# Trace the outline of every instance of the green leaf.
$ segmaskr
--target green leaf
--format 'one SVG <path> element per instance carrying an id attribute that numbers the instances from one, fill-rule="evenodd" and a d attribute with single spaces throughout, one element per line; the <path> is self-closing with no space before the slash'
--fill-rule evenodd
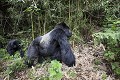
<path id="1" fill-rule="evenodd" d="M 116 74 L 120 75 L 120 68 L 116 68 L 115 71 Z"/>
<path id="2" fill-rule="evenodd" d="M 113 23 L 115 24 L 120 24 L 120 20 L 119 20 L 115 22 Z"/>
<path id="3" fill-rule="evenodd" d="M 57 61 L 58 60 L 53 60 L 52 62 L 51 60 L 50 68 L 48 68 L 48 71 L 50 75 L 49 78 L 51 80 L 61 80 L 62 76 L 62 70 L 61 72 L 62 64 Z"/>
<path id="4" fill-rule="evenodd" d="M 116 30 L 116 26 L 114 25 L 112 25 L 111 29 L 115 31 Z"/>
<path id="5" fill-rule="evenodd" d="M 119 67 L 119 63 L 117 62 L 113 62 L 115 63 L 111 63 L 112 69 L 117 69 L 115 68 Z"/>

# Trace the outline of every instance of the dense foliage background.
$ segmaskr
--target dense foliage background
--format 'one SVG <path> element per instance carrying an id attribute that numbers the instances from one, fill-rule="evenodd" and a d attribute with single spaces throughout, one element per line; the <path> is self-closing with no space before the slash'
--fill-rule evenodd
<path id="1" fill-rule="evenodd" d="M 72 44 L 74 45 L 80 43 L 85 43 L 90 41 L 94 41 L 95 45 L 96 43 L 98 44 L 102 43 L 103 44 L 105 48 L 104 57 L 109 63 L 112 69 L 115 74 L 120 75 L 120 1 L 118 0 L 0 0 L 0 48 L 5 48 L 6 45 L 8 40 L 16 38 L 19 39 L 23 42 L 25 51 L 27 47 L 29 42 L 31 41 L 36 37 L 40 35 L 42 35 L 53 29 L 56 24 L 64 21 L 64 22 L 68 24 L 73 33 L 73 35 L 71 39 Z M 1 55 L 0 58 L 5 58 L 4 54 Z M 3 49 L 2 51 L 1 49 L 1 53 L 4 53 Z"/>
<path id="2" fill-rule="evenodd" d="M 61 0 L 1 0 L 0 3 L 0 27 L 1 29 L 0 34 L 2 38 L 7 38 L 7 39 L 15 37 L 26 37 L 33 38 L 39 35 L 43 35 L 45 33 L 49 31 L 58 23 L 63 21 L 67 23 L 70 27 L 73 32 L 73 40 L 77 40 L 80 41 L 83 37 L 85 41 L 89 41 L 90 38 L 91 40 L 91 35 L 95 29 L 100 30 L 100 28 L 104 27 L 103 25 L 109 24 L 108 23 L 109 21 L 114 20 L 118 20 L 118 19 L 120 16 L 120 5 L 119 0 L 63 0 L 65 1 Z"/>

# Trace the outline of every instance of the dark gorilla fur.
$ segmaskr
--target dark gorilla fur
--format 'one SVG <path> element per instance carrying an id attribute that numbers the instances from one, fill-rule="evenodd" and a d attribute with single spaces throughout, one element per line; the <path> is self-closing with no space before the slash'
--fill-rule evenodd
<path id="1" fill-rule="evenodd" d="M 46 34 L 42 36 L 40 36 L 34 39 L 30 45 L 27 52 L 27 56 L 30 61 L 31 62 L 27 65 L 31 66 L 34 65 L 34 61 L 37 59 L 39 59 L 43 57 L 51 56 L 52 59 L 56 59 L 61 62 L 64 62 L 67 66 L 71 67 L 71 66 L 75 65 L 75 57 L 72 51 L 69 43 L 67 39 L 72 36 L 72 33 L 69 28 L 66 24 L 62 22 L 62 23 L 56 25 L 55 28 Z"/>
<path id="2" fill-rule="evenodd" d="M 21 58 L 24 57 L 24 51 L 23 53 L 22 48 L 20 44 L 22 43 L 18 40 L 16 39 L 12 39 L 14 40 L 11 40 L 8 42 L 6 50 L 7 50 L 7 51 L 10 55 L 11 57 L 13 55 L 14 56 L 16 51 L 19 51 L 20 53 Z"/>

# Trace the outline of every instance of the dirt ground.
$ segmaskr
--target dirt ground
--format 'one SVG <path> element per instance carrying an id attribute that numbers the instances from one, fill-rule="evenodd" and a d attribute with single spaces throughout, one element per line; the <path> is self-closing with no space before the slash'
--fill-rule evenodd
<path id="1" fill-rule="evenodd" d="M 103 56 L 102 57 L 104 50 L 105 50 L 103 45 L 102 44 L 98 46 L 95 46 L 90 44 L 86 44 L 82 45 L 84 44 L 80 45 L 80 44 L 76 46 L 75 45 L 73 49 L 76 59 L 76 65 L 73 67 L 67 67 L 67 66 L 63 64 L 62 69 L 64 76 L 62 79 L 63 80 L 117 80 L 113 78 L 115 77 L 111 75 L 107 75 L 107 69 L 105 63 L 104 63 L 101 61 Z M 21 72 L 20 72 L 16 74 L 16 80 L 30 80 L 26 74 L 27 72 L 28 74 L 28 70 L 26 70 Z M 36 70 L 34 74 L 34 76 L 43 76 L 47 73 L 45 69 L 45 66 L 43 66 L 43 67 L 35 69 Z M 69 71 L 74 72 L 75 75 L 71 77 L 72 76 L 68 75 Z M 94 64 L 96 63 L 97 65 Z M 47 65 L 46 63 L 45 65 Z"/>
<path id="2" fill-rule="evenodd" d="M 93 46 L 95 45 L 86 44 L 88 45 L 80 45 L 75 47 L 74 49 L 74 53 L 76 57 L 76 66 L 75 66 L 72 68 L 71 69 L 76 71 L 77 77 L 73 78 L 74 79 L 65 77 L 63 80 L 115 80 L 113 76 L 107 75 L 107 69 L 105 65 L 106 64 L 101 61 L 102 59 L 104 50 L 105 50 L 103 45 L 102 44 L 98 46 Z M 95 65 L 95 61 L 97 63 L 98 60 L 99 64 L 97 65 Z"/>

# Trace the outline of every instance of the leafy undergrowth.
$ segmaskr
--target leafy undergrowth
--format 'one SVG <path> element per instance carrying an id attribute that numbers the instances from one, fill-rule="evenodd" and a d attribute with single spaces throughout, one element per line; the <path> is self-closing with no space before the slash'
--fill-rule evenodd
<path id="1" fill-rule="evenodd" d="M 103 31 L 95 33 L 92 35 L 94 39 L 94 42 L 97 44 L 102 43 L 105 47 L 104 57 L 104 61 L 108 63 L 106 64 L 109 65 L 109 72 L 110 70 L 109 74 L 114 74 L 116 78 L 119 78 L 120 80 L 120 20 L 114 20 L 108 19 L 108 24 L 103 26 L 105 26 L 105 29 L 104 27 Z"/>
<path id="2" fill-rule="evenodd" d="M 4 56 L 0 56 L 0 80 L 11 80 L 15 79 L 20 80 L 60 80 L 62 77 L 62 80 L 116 80 L 113 75 L 108 75 L 109 72 L 107 67 L 106 66 L 106 62 L 103 62 L 104 45 L 95 46 L 90 44 L 81 44 L 83 45 L 79 45 L 73 48 L 75 49 L 73 50 L 76 58 L 76 66 L 72 67 L 68 67 L 64 64 L 62 62 L 62 66 L 59 62 L 55 61 L 49 61 L 48 59 L 43 62 L 44 63 L 38 64 L 34 67 L 30 68 L 27 68 L 26 65 L 22 64 L 23 63 L 24 63 L 23 59 L 19 58 L 18 54 L 15 55 L 15 57 L 10 57 L 3 49 L 3 53 L 0 54 Z M 2 50 L 1 51 L 2 53 Z"/>

